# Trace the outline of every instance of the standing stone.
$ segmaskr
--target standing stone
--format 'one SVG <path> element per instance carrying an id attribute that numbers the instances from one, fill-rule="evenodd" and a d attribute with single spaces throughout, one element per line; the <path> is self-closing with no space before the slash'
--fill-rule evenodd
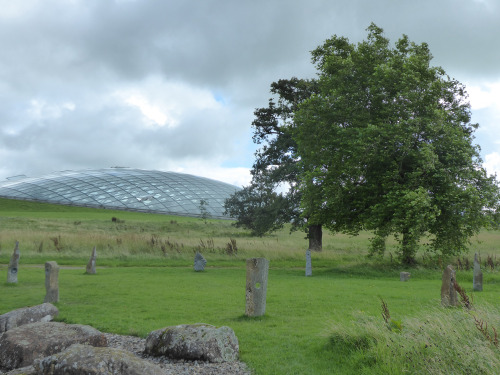
<path id="1" fill-rule="evenodd" d="M 91 256 L 88 263 L 86 267 L 86 273 L 89 274 L 96 274 L 96 262 L 97 256 L 96 251 L 96 247 L 94 246 Z"/>
<path id="2" fill-rule="evenodd" d="M 269 267 L 269 261 L 264 258 L 251 258 L 246 261 L 247 272 L 246 277 L 246 306 L 245 315 L 252 317 L 260 316 L 265 314 L 268 273 Z"/>
<path id="3" fill-rule="evenodd" d="M 59 292 L 58 279 L 59 267 L 55 261 L 50 261 L 45 263 L 45 280 L 46 294 L 44 302 L 59 302 Z"/>
<path id="4" fill-rule="evenodd" d="M 18 271 L 20 255 L 19 248 L 19 243 L 20 242 L 16 241 L 15 248 L 12 255 L 8 266 L 7 283 L 17 283 L 18 281 Z"/>
<path id="5" fill-rule="evenodd" d="M 311 251 L 308 249 L 306 252 L 306 265 L 305 276 L 312 276 L 312 272 L 311 255 Z"/>
<path id="6" fill-rule="evenodd" d="M 476 252 L 475 255 L 474 260 L 473 281 L 473 290 L 476 291 L 482 291 L 483 289 L 483 275 L 478 258 L 478 254 Z"/>
<path id="7" fill-rule="evenodd" d="M 400 272 L 400 281 L 405 282 L 405 281 L 409 281 L 411 274 L 408 272 Z"/>
<path id="8" fill-rule="evenodd" d="M 446 269 L 444 270 L 442 278 L 441 297 L 441 301 L 442 305 L 446 307 L 451 306 L 458 306 L 458 299 L 457 292 L 454 285 L 456 280 L 456 274 L 451 265 L 448 265 Z"/>
<path id="9" fill-rule="evenodd" d="M 197 272 L 204 271 L 205 266 L 207 262 L 205 258 L 203 257 L 201 253 L 197 252 L 194 259 L 194 270 Z"/>

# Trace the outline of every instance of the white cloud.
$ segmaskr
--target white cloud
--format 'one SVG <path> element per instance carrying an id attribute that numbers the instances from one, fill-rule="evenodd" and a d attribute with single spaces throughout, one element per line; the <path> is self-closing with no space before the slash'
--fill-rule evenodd
<path id="1" fill-rule="evenodd" d="M 129 104 L 138 108 L 145 117 L 150 120 L 155 124 L 161 126 L 167 125 L 172 126 L 177 125 L 177 121 L 168 117 L 160 108 L 153 105 L 144 97 L 139 95 L 133 95 L 125 99 L 125 103 Z"/>
<path id="2" fill-rule="evenodd" d="M 500 114 L 500 80 L 495 82 L 484 82 L 468 85 L 467 86 L 467 92 L 469 93 L 469 97 L 472 109 L 473 110 L 489 109 L 499 114 Z"/>
<path id="3" fill-rule="evenodd" d="M 74 111 L 76 107 L 74 103 L 69 101 L 58 104 L 48 104 L 45 100 L 37 99 L 33 99 L 30 101 L 30 105 L 27 111 L 30 117 L 34 120 L 51 119 L 55 119 L 59 118 L 63 115 L 64 111 Z"/>
<path id="4" fill-rule="evenodd" d="M 488 174 L 488 175 L 492 175 L 496 174 L 499 178 L 500 176 L 500 153 L 498 152 L 494 152 L 485 156 L 485 160 L 483 164 L 483 166 L 486 170 Z"/>
<path id="5" fill-rule="evenodd" d="M 166 161 L 158 165 L 157 169 L 166 171 L 170 171 L 195 175 L 221 181 L 240 187 L 249 185 L 251 178 L 250 168 L 244 167 L 222 167 L 217 161 L 209 160 L 191 159 L 193 160 L 185 160 L 180 163 Z"/>
<path id="6" fill-rule="evenodd" d="M 140 82 L 128 85 L 116 91 L 114 95 L 126 104 L 139 109 L 145 119 L 144 123 L 148 126 L 161 126 L 174 127 L 178 126 L 187 115 L 196 111 L 201 111 L 209 109 L 214 110 L 219 110 L 223 108 L 222 102 L 216 99 L 210 91 L 190 86 L 184 83 L 170 82 L 156 76 L 157 77 L 149 77 Z"/>
<path id="7" fill-rule="evenodd" d="M 475 135 L 476 137 L 475 142 L 481 146 L 483 159 L 486 161 L 483 164 L 489 174 L 497 173 L 500 177 L 500 164 L 498 151 L 500 143 L 500 79 L 488 81 L 477 81 L 473 84 L 467 84 L 467 91 L 469 94 L 469 98 L 471 105 L 473 122 L 478 122 L 480 126 Z"/>
<path id="8" fill-rule="evenodd" d="M 245 168 L 241 167 L 235 168 L 225 168 L 217 166 L 206 165 L 204 166 L 197 162 L 197 165 L 188 165 L 185 167 L 176 168 L 175 172 L 186 173 L 221 181 L 240 187 L 249 185 L 251 179 L 250 168 Z"/>
<path id="9" fill-rule="evenodd" d="M 4 0 L 0 0 L 0 18 L 13 18 L 21 16 L 32 10 L 36 6 L 40 3 L 40 0 L 30 0 L 18 1 Z"/>

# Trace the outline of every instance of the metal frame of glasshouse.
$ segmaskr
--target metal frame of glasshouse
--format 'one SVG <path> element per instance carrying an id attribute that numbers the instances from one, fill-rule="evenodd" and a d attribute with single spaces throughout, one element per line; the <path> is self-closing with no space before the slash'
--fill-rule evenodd
<path id="1" fill-rule="evenodd" d="M 0 197 L 7 198 L 77 206 L 124 210 L 196 217 L 228 218 L 224 213 L 224 201 L 240 188 L 224 182 L 182 173 L 122 168 L 110 168 L 106 169 L 73 171 L 63 171 L 35 178 L 18 178 L 0 183 Z"/>

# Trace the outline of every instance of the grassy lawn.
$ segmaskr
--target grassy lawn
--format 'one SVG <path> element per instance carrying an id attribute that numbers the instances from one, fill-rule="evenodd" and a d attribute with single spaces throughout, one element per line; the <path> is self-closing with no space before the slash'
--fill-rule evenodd
<path id="1" fill-rule="evenodd" d="M 244 231 L 233 228 L 230 221 L 211 220 L 206 224 L 199 219 L 73 208 L 0 200 L 0 271 L 5 277 L 0 283 L 0 314 L 16 308 L 42 303 L 45 294 L 43 261 L 55 260 L 62 266 L 59 277 L 60 292 L 59 319 L 69 323 L 89 324 L 102 331 L 146 336 L 150 331 L 171 325 L 201 322 L 233 328 L 240 342 L 240 357 L 257 374 L 332 374 L 469 373 L 499 373 L 500 350 L 475 326 L 474 317 L 488 323 L 489 327 L 500 327 L 500 311 L 495 306 L 500 296 L 500 276 L 496 269 L 484 269 L 484 292 L 472 293 L 472 270 L 457 271 L 457 280 L 474 299 L 475 310 L 471 313 L 458 309 L 440 308 L 441 263 L 456 263 L 456 259 L 435 259 L 411 270 L 411 281 L 404 283 L 399 281 L 400 268 L 388 255 L 379 261 L 365 258 L 369 234 L 356 237 L 325 235 L 324 251 L 312 255 L 313 277 L 304 277 L 306 242 L 302 233 L 289 234 L 287 229 L 263 238 L 252 238 Z M 245 258 L 263 255 L 270 260 L 266 315 L 259 318 L 245 318 Z M 484 260 L 488 255 L 496 262 L 499 232 L 484 232 L 474 243 L 473 251 L 480 251 Z M 20 241 L 21 259 L 18 285 L 8 285 L 5 281 L 8 261 L 16 239 Z M 402 324 L 402 332 L 392 332 L 381 317 L 381 297 L 387 303 L 392 318 Z M 84 269 L 94 245 L 98 251 L 98 274 L 85 276 Z M 205 272 L 197 273 L 192 270 L 193 255 L 199 249 L 209 261 Z M 238 254 L 228 255 L 224 247 L 230 237 L 238 242 Z M 51 239 L 59 236 L 61 240 L 59 250 Z M 122 223 L 111 222 L 111 217 L 119 217 Z"/>

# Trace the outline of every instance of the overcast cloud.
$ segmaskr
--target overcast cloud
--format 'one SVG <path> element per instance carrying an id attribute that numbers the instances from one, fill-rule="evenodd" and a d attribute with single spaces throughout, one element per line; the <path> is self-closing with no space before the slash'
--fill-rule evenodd
<path id="1" fill-rule="evenodd" d="M 473 110 L 473 121 L 481 123 L 475 137 L 489 172 L 500 172 L 500 51 L 498 39 L 500 35 L 500 8 L 498 0 L 241 0 L 0 0 L 0 182 L 7 177 L 21 174 L 36 176 L 54 171 L 119 166 L 190 173 L 217 179 L 241 186 L 249 182 L 255 147 L 251 142 L 253 109 L 268 105 L 270 83 L 281 78 L 299 77 L 312 78 L 315 72 L 310 62 L 310 51 L 334 34 L 345 36 L 354 42 L 364 39 L 370 22 L 376 22 L 393 42 L 405 33 L 416 43 L 427 42 L 434 57 L 433 63 L 467 86 Z"/>

